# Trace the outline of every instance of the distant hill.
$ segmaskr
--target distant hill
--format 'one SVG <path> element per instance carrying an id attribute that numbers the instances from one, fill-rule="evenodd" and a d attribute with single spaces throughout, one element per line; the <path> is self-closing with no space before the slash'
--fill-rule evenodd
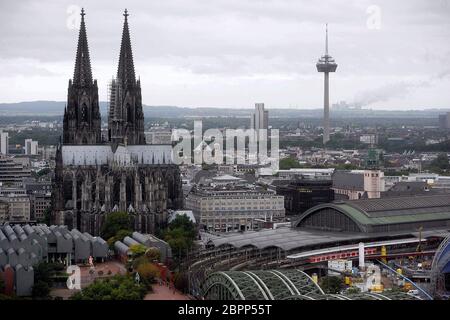
<path id="1" fill-rule="evenodd" d="M 253 109 L 251 108 L 246 109 L 206 107 L 198 108 L 191 108 L 172 106 L 150 106 L 144 105 L 144 113 L 146 118 L 172 118 L 195 117 L 249 117 Z M 64 111 L 65 102 L 57 101 L 29 101 L 31 102 L 8 103 L 0 103 L 0 116 L 62 116 Z M 338 118 L 382 118 L 386 117 L 411 118 L 437 118 L 439 114 L 450 111 L 450 109 L 436 109 L 405 111 L 394 111 L 363 109 L 361 110 L 350 110 L 331 111 L 331 116 Z M 311 109 L 268 108 L 269 112 L 271 118 L 313 118 L 322 117 L 323 113 L 321 108 Z M 100 110 L 103 117 L 107 116 L 107 102 L 100 102 Z"/>

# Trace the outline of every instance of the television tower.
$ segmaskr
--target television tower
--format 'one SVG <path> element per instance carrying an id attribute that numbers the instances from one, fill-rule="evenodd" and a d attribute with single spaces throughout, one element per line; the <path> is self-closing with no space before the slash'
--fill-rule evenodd
<path id="1" fill-rule="evenodd" d="M 324 127 L 323 134 L 323 144 L 325 145 L 330 139 L 330 131 L 329 108 L 329 72 L 336 72 L 337 65 L 334 60 L 328 53 L 328 24 L 326 24 L 326 33 L 325 50 L 325 54 L 318 61 L 316 65 L 318 72 L 324 72 L 324 114 L 323 129 Z"/>

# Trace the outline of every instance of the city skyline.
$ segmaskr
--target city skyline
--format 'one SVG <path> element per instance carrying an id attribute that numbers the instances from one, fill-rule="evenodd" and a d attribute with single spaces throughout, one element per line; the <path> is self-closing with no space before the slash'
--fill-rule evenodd
<path id="1" fill-rule="evenodd" d="M 319 108 L 322 104 L 322 83 L 320 75 L 315 72 L 315 60 L 323 51 L 323 26 L 329 22 L 331 35 L 330 49 L 340 61 L 340 73 L 331 80 L 331 104 L 343 100 L 376 109 L 408 109 L 449 108 L 450 96 L 441 94 L 450 85 L 449 64 L 445 59 L 450 47 L 445 40 L 450 34 L 447 17 L 450 7 L 446 1 L 437 1 L 431 4 L 420 0 L 391 4 L 381 0 L 374 8 L 369 1 L 342 4 L 332 1 L 316 4 L 285 1 L 274 3 L 262 3 L 250 1 L 244 3 L 215 1 L 207 5 L 194 1 L 188 3 L 176 1 L 144 4 L 135 2 L 126 3 L 130 13 L 131 37 L 136 47 L 136 66 L 142 82 L 144 105 L 175 105 L 183 107 L 250 107 L 257 101 L 263 101 L 268 108 Z M 123 5 L 104 6 L 102 2 L 68 2 L 40 4 L 25 1 L 18 4 L 1 3 L 0 16 L 3 30 L 7 31 L 1 40 L 0 65 L 4 71 L 0 78 L 1 102 L 14 102 L 38 100 L 65 100 L 67 81 L 73 74 L 72 64 L 74 45 L 78 32 L 79 8 L 85 7 L 94 77 L 99 82 L 99 101 L 106 101 L 106 85 L 116 71 L 111 65 L 117 64 L 120 39 L 116 36 L 121 27 Z M 50 14 L 56 19 L 42 20 Z"/>

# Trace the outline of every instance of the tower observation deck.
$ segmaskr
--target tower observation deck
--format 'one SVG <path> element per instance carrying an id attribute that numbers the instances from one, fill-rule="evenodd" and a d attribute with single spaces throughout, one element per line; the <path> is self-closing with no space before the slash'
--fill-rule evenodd
<path id="1" fill-rule="evenodd" d="M 316 65 L 318 72 L 324 72 L 324 105 L 323 138 L 323 144 L 326 144 L 330 139 L 330 131 L 329 108 L 329 72 L 336 72 L 337 65 L 335 61 L 328 53 L 328 28 L 326 24 L 326 33 L 325 50 L 325 54 L 318 61 Z"/>

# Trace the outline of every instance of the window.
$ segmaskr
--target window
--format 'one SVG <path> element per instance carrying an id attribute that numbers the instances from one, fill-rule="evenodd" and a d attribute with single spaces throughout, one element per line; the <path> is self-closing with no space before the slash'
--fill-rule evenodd
<path id="1" fill-rule="evenodd" d="M 133 122 L 132 116 L 132 112 L 130 104 L 127 104 L 126 106 L 127 118 L 127 122 L 131 123 L 132 122 Z"/>
<path id="2" fill-rule="evenodd" d="M 81 118 L 82 122 L 88 122 L 88 109 L 85 103 L 83 103 L 82 107 Z"/>

